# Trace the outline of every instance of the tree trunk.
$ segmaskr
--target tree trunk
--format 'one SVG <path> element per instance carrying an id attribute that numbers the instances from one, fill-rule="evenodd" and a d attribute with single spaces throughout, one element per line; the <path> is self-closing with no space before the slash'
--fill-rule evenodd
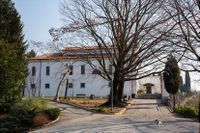
<path id="1" fill-rule="evenodd" d="M 176 102 L 175 95 L 174 93 L 173 95 L 173 111 L 175 111 Z"/>
<path id="2" fill-rule="evenodd" d="M 57 101 L 59 101 L 59 96 L 60 88 L 61 84 L 64 79 L 66 75 L 65 73 L 60 81 L 58 86 L 57 89 L 56 95 L 54 100 Z"/>
<path id="3" fill-rule="evenodd" d="M 123 101 L 123 95 L 124 85 L 124 81 L 122 80 L 120 80 L 118 88 L 118 100 L 121 104 Z"/>
<path id="4" fill-rule="evenodd" d="M 113 83 L 111 83 L 110 94 L 107 102 L 102 105 L 103 106 L 111 106 L 113 101 L 113 106 L 118 106 L 118 92 L 119 78 L 119 73 L 116 69 L 114 73 Z M 112 91 L 113 89 L 113 93 Z"/>
<path id="5" fill-rule="evenodd" d="M 67 98 L 68 86 L 69 82 L 67 78 L 66 86 L 64 99 L 68 99 Z"/>

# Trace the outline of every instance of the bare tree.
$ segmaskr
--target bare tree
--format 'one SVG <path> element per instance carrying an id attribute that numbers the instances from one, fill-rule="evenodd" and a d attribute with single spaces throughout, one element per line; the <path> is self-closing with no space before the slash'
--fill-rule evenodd
<path id="1" fill-rule="evenodd" d="M 200 22 L 200 11 L 198 8 L 199 1 L 193 0 L 167 0 L 164 7 L 165 11 L 171 16 L 173 20 L 172 24 L 176 25 L 172 34 L 170 34 L 176 38 L 171 40 L 176 48 L 175 51 L 182 51 L 178 53 L 183 57 L 182 58 L 181 62 L 183 63 L 183 69 L 191 71 L 195 71 L 200 72 Z"/>
<path id="2" fill-rule="evenodd" d="M 56 102 L 57 101 L 59 101 L 60 95 L 61 84 L 66 81 L 66 86 L 65 93 L 64 97 L 66 98 L 67 97 L 68 85 L 68 81 L 69 75 L 72 71 L 72 70 L 71 66 L 73 65 L 69 65 L 68 63 L 66 64 L 65 65 L 61 71 L 60 73 L 59 71 L 60 77 L 61 75 L 60 79 L 57 89 L 55 97 Z"/>
<path id="3" fill-rule="evenodd" d="M 30 86 L 28 86 L 27 85 L 27 92 L 30 97 L 32 96 L 33 97 L 37 96 L 36 95 L 37 90 L 38 86 L 37 88 L 37 83 L 34 76 L 29 76 L 28 79 L 28 85 L 29 85 L 30 82 Z M 29 90 L 29 88 L 30 88 L 30 89 Z M 38 89 L 38 91 L 39 91 L 39 90 Z"/>
<path id="4" fill-rule="evenodd" d="M 113 81 L 113 92 L 110 91 L 110 94 L 113 94 L 114 105 L 117 106 L 122 104 L 123 90 L 125 81 L 136 80 L 161 70 L 158 60 L 162 60 L 165 59 L 165 53 L 168 43 L 165 38 L 174 27 L 169 24 L 171 18 L 161 8 L 163 1 L 141 0 L 91 0 L 72 0 L 71 3 L 64 2 L 61 8 L 61 12 L 65 18 L 66 23 L 67 25 L 62 27 L 59 29 L 50 29 L 50 34 L 54 37 L 54 41 L 59 41 L 71 34 L 75 35 L 80 38 L 78 40 L 74 39 L 78 43 L 72 42 L 75 44 L 85 44 L 81 47 L 96 47 L 96 51 L 89 51 L 89 55 L 95 56 L 98 63 L 98 66 L 99 73 L 104 79 Z M 114 70 L 113 74 L 110 74 L 107 68 L 109 63 L 112 65 Z M 90 62 L 90 65 L 95 69 L 97 65 Z M 110 97 L 107 103 L 110 105 L 111 97 Z"/>

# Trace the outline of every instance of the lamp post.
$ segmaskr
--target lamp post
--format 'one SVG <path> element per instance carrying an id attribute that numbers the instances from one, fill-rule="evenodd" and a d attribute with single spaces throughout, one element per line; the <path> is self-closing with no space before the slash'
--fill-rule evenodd
<path id="1" fill-rule="evenodd" d="M 113 72 L 111 72 L 111 109 L 113 112 Z"/>
<path id="2" fill-rule="evenodd" d="M 114 80 L 113 75 L 113 67 L 114 61 L 113 57 L 114 47 L 113 48 L 111 51 L 111 57 L 112 59 L 111 60 L 113 61 L 110 67 L 111 71 L 111 109 L 113 112 L 113 105 L 114 107 L 113 100 L 113 78 Z M 112 50 L 113 50 L 113 51 L 112 52 Z"/>

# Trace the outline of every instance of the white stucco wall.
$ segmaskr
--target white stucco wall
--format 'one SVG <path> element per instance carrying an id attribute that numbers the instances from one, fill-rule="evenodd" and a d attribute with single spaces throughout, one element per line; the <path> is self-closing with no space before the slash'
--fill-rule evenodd
<path id="1" fill-rule="evenodd" d="M 150 83 L 154 85 L 153 87 L 152 85 L 152 94 L 158 93 L 161 94 L 161 83 L 160 76 L 156 75 L 154 76 L 152 75 L 141 79 L 138 81 L 139 85 L 139 88 L 138 86 L 137 90 L 141 88 L 147 89 L 146 88 L 144 85 L 145 84 Z"/>
<path id="2" fill-rule="evenodd" d="M 25 91 L 25 96 L 29 96 L 30 95 L 31 85 L 33 82 L 36 86 L 36 95 L 39 96 L 55 96 L 58 85 L 61 78 L 61 75 L 64 69 L 64 65 L 68 63 L 68 64 L 73 65 L 73 75 L 69 75 L 68 77 L 69 83 L 73 83 L 73 88 L 69 88 L 68 91 L 68 96 L 75 96 L 78 94 L 84 94 L 89 97 L 92 93 L 96 96 L 102 97 L 106 97 L 108 96 L 110 91 L 110 87 L 108 85 L 108 81 L 107 81 L 98 75 L 92 73 L 93 70 L 89 65 L 82 61 L 74 59 L 75 60 L 64 60 L 60 61 L 48 60 L 44 60 L 30 61 L 28 65 L 29 73 L 30 73 L 26 81 L 27 81 Z M 132 93 L 135 93 L 136 89 L 136 82 L 132 81 L 128 81 L 126 82 L 125 83 L 124 90 L 124 94 L 130 97 Z M 63 83 L 62 81 L 60 92 L 60 96 L 64 96 L 66 85 L 66 79 Z M 31 71 L 33 66 L 37 67 L 36 68 L 36 74 L 35 76 L 31 76 Z M 81 75 L 81 65 L 85 65 L 85 74 Z M 50 74 L 48 77 L 46 74 L 46 67 L 49 66 L 50 68 Z M 80 83 L 85 83 L 85 88 L 80 88 Z M 45 88 L 45 84 L 50 84 L 50 88 L 49 89 Z M 95 60 L 91 60 L 92 62 L 98 66 L 97 62 Z"/>

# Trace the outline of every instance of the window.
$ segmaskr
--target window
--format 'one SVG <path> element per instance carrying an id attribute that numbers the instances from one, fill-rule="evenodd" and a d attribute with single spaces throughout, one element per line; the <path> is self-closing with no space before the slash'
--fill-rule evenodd
<path id="1" fill-rule="evenodd" d="M 109 68 L 109 74 L 112 75 L 112 65 L 110 63 Z"/>
<path id="2" fill-rule="evenodd" d="M 31 89 L 35 89 L 35 84 L 31 84 Z"/>
<path id="3" fill-rule="evenodd" d="M 36 72 L 36 68 L 34 67 L 32 67 L 32 76 L 35 76 Z"/>
<path id="4" fill-rule="evenodd" d="M 48 89 L 50 88 L 50 84 L 45 84 L 45 88 Z"/>
<path id="5" fill-rule="evenodd" d="M 49 76 L 50 74 L 50 67 L 48 65 L 46 68 L 46 75 Z"/>
<path id="6" fill-rule="evenodd" d="M 69 88 L 73 88 L 73 83 L 69 83 L 68 86 Z"/>
<path id="7" fill-rule="evenodd" d="M 73 66 L 71 64 L 69 67 L 69 71 L 70 71 L 69 75 L 73 75 Z"/>
<path id="8" fill-rule="evenodd" d="M 81 74 L 85 74 L 85 65 L 81 65 Z"/>
<path id="9" fill-rule="evenodd" d="M 80 83 L 80 88 L 85 88 L 85 83 Z"/>

